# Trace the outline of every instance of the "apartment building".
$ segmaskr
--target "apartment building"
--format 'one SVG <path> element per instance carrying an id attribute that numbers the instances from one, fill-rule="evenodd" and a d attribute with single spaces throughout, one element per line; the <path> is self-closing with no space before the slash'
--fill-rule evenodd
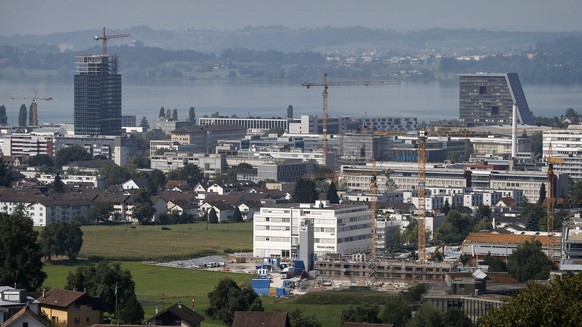
<path id="1" fill-rule="evenodd" d="M 299 242 L 299 228 L 302 221 L 308 220 L 312 222 L 314 230 L 314 251 L 317 256 L 321 256 L 327 253 L 349 253 L 369 251 L 371 242 L 370 211 L 366 205 L 331 204 L 327 201 L 316 201 L 315 204 L 293 204 L 279 205 L 275 207 L 263 207 L 254 215 L 253 228 L 253 252 L 255 257 L 278 257 L 290 260 L 298 255 L 298 249 L 302 246 Z"/>
<path id="2" fill-rule="evenodd" d="M 548 130 L 543 131 L 543 155 L 544 159 L 551 157 L 557 157 L 564 160 L 564 163 L 554 164 L 554 173 L 566 173 L 573 179 L 577 181 L 582 179 L 582 125 L 570 125 L 568 129 Z"/>
<path id="3" fill-rule="evenodd" d="M 203 174 L 212 179 L 224 172 L 227 169 L 225 156 L 220 154 L 191 153 L 179 152 L 169 152 L 159 155 L 152 155 L 150 162 L 150 169 L 156 169 L 167 172 L 181 168 L 188 164 L 193 164 L 198 166 Z"/>

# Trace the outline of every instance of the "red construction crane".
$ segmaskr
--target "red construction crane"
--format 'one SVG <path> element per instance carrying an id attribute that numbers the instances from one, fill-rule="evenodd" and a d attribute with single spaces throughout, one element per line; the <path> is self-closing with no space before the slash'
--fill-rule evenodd
<path id="1" fill-rule="evenodd" d="M 129 34 L 119 34 L 107 35 L 106 33 L 106 29 L 107 28 L 103 27 L 102 34 L 102 36 L 95 35 L 94 38 L 96 40 L 102 40 L 102 53 L 103 55 L 107 55 L 107 41 L 108 39 L 121 38 L 129 37 L 131 35 Z"/>
<path id="2" fill-rule="evenodd" d="M 0 99 L 22 100 L 32 100 L 32 107 L 30 120 L 31 124 L 31 126 L 38 126 L 37 102 L 37 100 L 43 100 L 48 101 L 52 100 L 52 97 L 39 97 L 37 96 L 37 92 L 38 91 L 34 90 L 34 95 L 33 97 L 11 96 L 0 96 Z"/>
<path id="3" fill-rule="evenodd" d="M 322 143 L 323 159 L 324 166 L 328 167 L 327 166 L 327 147 L 328 143 L 327 136 L 327 122 L 328 114 L 327 116 L 328 108 L 327 109 L 328 90 L 329 86 L 361 86 L 378 85 L 397 84 L 401 83 L 397 81 L 354 81 L 332 82 L 328 82 L 327 77 L 327 73 L 324 73 L 323 77 L 323 81 L 321 83 L 315 82 L 303 82 L 301 86 L 305 86 L 308 89 L 313 86 L 323 86 L 324 88 L 322 95 L 323 95 L 323 101 L 322 134 L 323 139 Z"/>

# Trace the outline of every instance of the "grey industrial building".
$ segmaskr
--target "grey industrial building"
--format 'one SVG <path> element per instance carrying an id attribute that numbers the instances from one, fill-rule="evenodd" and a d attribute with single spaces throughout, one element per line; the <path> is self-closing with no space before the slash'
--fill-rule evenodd
<path id="1" fill-rule="evenodd" d="M 468 126 L 507 124 L 512 123 L 512 111 L 514 102 L 518 107 L 517 118 L 519 123 L 529 125 L 533 125 L 533 115 L 530 110 L 517 73 L 478 73 L 476 74 L 464 74 L 459 76 L 459 118 L 461 122 Z"/>
<path id="2" fill-rule="evenodd" d="M 122 89 L 121 76 L 117 70 L 117 57 L 110 55 L 86 55 L 76 57 L 74 81 L 74 130 L 76 135 L 90 135 L 94 136 L 101 135 L 121 135 L 122 109 Z"/>

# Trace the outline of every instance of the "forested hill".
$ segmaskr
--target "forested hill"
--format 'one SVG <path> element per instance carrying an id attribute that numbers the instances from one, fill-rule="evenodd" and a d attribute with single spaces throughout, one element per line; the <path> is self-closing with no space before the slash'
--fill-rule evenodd
<path id="1" fill-rule="evenodd" d="M 294 82 L 319 79 L 324 71 L 338 77 L 366 79 L 390 79 L 427 81 L 456 78 L 457 74 L 471 72 L 518 72 L 523 83 L 540 83 L 563 84 L 582 83 L 582 33 L 505 32 L 478 30 L 450 30 L 436 29 L 414 32 L 400 32 L 359 27 L 345 28 L 291 29 L 276 26 L 249 28 L 233 32 L 213 31 L 155 31 L 146 27 L 137 27 L 127 30 L 132 37 L 110 40 L 109 52 L 120 56 L 120 68 L 125 80 L 138 83 L 165 80 L 221 79 L 264 79 Z M 0 79 L 50 79 L 71 80 L 74 68 L 74 56 L 101 52 L 100 43 L 93 40 L 91 31 L 83 31 L 43 36 L 22 36 L 0 37 Z"/>
<path id="2" fill-rule="evenodd" d="M 280 26 L 250 27 L 234 31 L 193 30 L 179 31 L 154 30 L 144 25 L 123 30 L 110 31 L 110 33 L 129 33 L 131 37 L 112 41 L 111 44 L 127 44 L 136 40 L 147 46 L 157 47 L 169 50 L 193 50 L 209 53 L 219 53 L 228 48 L 247 48 L 257 50 L 272 50 L 286 52 L 298 52 L 305 51 L 328 52 L 355 50 L 375 50 L 380 56 L 389 53 L 408 53 L 431 49 L 467 54 L 485 49 L 501 53 L 532 48 L 538 42 L 546 42 L 569 36 L 582 36 L 582 32 L 515 32 L 466 29 L 435 29 L 405 32 L 361 27 L 336 28 L 332 27 L 293 29 Z M 62 51 L 66 50 L 81 51 L 97 44 L 93 37 L 101 32 L 93 30 L 68 32 L 41 36 L 17 35 L 9 37 L 0 37 L 0 45 L 24 46 L 56 46 Z"/>

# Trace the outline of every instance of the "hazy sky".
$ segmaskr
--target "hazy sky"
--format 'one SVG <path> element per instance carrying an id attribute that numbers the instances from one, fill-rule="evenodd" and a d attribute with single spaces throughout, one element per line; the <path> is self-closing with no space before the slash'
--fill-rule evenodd
<path id="1" fill-rule="evenodd" d="M 155 29 L 180 30 L 197 29 L 235 30 L 246 26 L 281 25 L 290 27 L 353 26 L 363 26 L 375 28 L 387 28 L 401 31 L 431 28 L 471 28 L 497 30 L 530 31 L 582 31 L 582 0 L 358 0 L 153 0 L 0 0 L 0 35 L 25 34 L 44 34 L 77 30 L 98 29 L 104 26 L 114 30 L 145 24 Z"/>

